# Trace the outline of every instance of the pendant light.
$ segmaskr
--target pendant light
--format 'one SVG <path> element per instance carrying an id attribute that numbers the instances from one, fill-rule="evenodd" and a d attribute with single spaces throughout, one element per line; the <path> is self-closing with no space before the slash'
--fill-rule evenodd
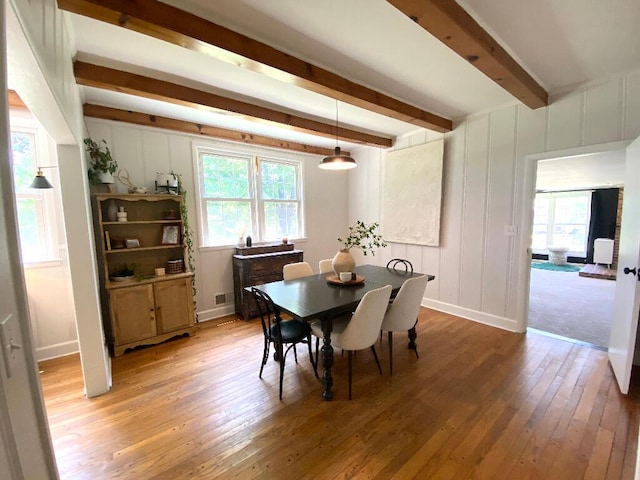
<path id="1" fill-rule="evenodd" d="M 351 157 L 341 154 L 341 150 L 338 144 L 338 102 L 336 98 L 336 146 L 334 150 L 334 155 L 325 157 L 319 164 L 319 168 L 329 170 L 345 170 L 354 168 L 357 166 L 355 160 Z"/>
<path id="2" fill-rule="evenodd" d="M 42 171 L 42 168 L 55 168 L 53 167 L 38 167 L 36 175 L 33 181 L 28 188 L 41 189 L 48 189 L 53 188 L 53 185 L 47 180 Z"/>

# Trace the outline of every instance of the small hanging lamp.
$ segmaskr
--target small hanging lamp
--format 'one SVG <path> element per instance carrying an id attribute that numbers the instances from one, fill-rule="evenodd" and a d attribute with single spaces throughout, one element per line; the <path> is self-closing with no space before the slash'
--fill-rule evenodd
<path id="1" fill-rule="evenodd" d="M 36 175 L 33 181 L 28 188 L 41 189 L 48 189 L 53 188 L 53 185 L 47 180 L 42 171 L 42 168 L 52 168 L 50 167 L 38 167 Z"/>
<path id="2" fill-rule="evenodd" d="M 319 168 L 329 170 L 345 170 L 355 168 L 357 165 L 354 159 L 346 155 L 341 154 L 341 150 L 338 144 L 338 102 L 336 99 L 336 146 L 334 150 L 334 155 L 325 157 L 319 164 Z"/>

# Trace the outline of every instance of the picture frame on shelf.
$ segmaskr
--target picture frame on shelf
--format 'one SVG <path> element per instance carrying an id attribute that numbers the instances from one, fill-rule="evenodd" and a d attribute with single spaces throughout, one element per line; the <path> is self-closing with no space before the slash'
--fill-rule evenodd
<path id="1" fill-rule="evenodd" d="M 164 226 L 163 228 L 162 241 L 162 245 L 178 245 L 180 241 L 180 227 L 175 225 L 171 226 Z"/>
<path id="2" fill-rule="evenodd" d="M 141 246 L 138 238 L 126 238 L 125 240 L 125 244 L 126 248 L 138 248 Z"/>

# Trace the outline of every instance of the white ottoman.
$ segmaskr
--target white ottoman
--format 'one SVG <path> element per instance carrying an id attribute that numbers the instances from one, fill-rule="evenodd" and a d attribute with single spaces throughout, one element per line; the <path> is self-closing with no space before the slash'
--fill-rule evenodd
<path id="1" fill-rule="evenodd" d="M 569 251 L 569 247 L 559 246 L 548 246 L 549 256 L 549 263 L 556 265 L 567 265 L 567 252 Z"/>

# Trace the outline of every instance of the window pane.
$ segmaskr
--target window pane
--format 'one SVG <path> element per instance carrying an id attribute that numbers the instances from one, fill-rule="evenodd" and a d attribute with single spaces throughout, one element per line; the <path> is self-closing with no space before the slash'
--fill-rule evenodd
<path id="1" fill-rule="evenodd" d="M 298 200 L 297 192 L 296 171 L 296 167 L 292 165 L 263 161 L 261 164 L 261 184 L 262 198 L 265 200 Z"/>
<path id="2" fill-rule="evenodd" d="M 38 222 L 38 214 L 39 202 L 32 198 L 17 198 L 17 207 L 19 230 L 20 243 L 23 259 L 27 260 L 43 256 L 43 250 L 46 246 L 45 238 L 43 238 L 43 232 Z"/>
<path id="3" fill-rule="evenodd" d="M 265 214 L 265 219 L 266 239 L 269 240 L 281 238 L 283 236 L 298 237 L 298 203 L 265 202 L 264 206 Z"/>
<path id="4" fill-rule="evenodd" d="M 208 243 L 216 245 L 233 244 L 237 242 L 239 236 L 249 234 L 252 223 L 251 220 L 251 206 L 250 202 L 221 201 L 206 201 L 206 210 L 208 229 Z"/>
<path id="5" fill-rule="evenodd" d="M 203 154 L 201 158 L 203 171 L 203 188 L 205 197 L 216 198 L 227 198 L 231 199 L 235 198 L 246 199 L 250 199 L 249 178 L 249 161 L 245 158 L 238 158 L 218 156 L 211 154 Z"/>
<path id="6" fill-rule="evenodd" d="M 29 191 L 29 186 L 33 180 L 36 172 L 36 166 L 34 157 L 35 153 L 35 135 L 30 133 L 22 132 L 11 132 L 13 168 L 14 179 L 16 192 L 22 192 Z"/>

